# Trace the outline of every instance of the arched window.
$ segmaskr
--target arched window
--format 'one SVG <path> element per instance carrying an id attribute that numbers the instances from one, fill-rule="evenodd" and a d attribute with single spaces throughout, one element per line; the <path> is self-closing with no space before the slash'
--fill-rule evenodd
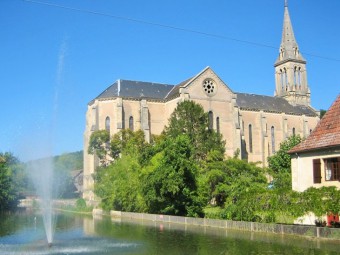
<path id="1" fill-rule="evenodd" d="M 295 126 L 292 130 L 293 137 L 294 136 L 296 135 L 296 131 Z"/>
<path id="2" fill-rule="evenodd" d="M 209 111 L 208 116 L 208 126 L 211 131 L 213 128 L 213 112 L 211 111 Z"/>
<path id="3" fill-rule="evenodd" d="M 271 129 L 271 136 L 272 150 L 272 154 L 276 153 L 275 152 L 275 133 L 274 126 L 272 126 Z"/>
<path id="4" fill-rule="evenodd" d="M 285 90 L 284 82 L 284 78 L 283 71 L 284 70 L 280 69 L 280 77 L 281 89 L 282 91 Z"/>
<path id="5" fill-rule="evenodd" d="M 134 131 L 134 121 L 133 116 L 130 116 L 129 119 L 129 129 L 133 131 Z"/>
<path id="6" fill-rule="evenodd" d="M 297 83 L 299 87 L 300 90 L 301 88 L 301 67 L 299 67 L 298 70 L 298 75 L 297 80 L 298 78 Z"/>
<path id="7" fill-rule="evenodd" d="M 109 132 L 110 134 L 110 117 L 107 116 L 105 120 L 105 130 Z"/>
<path id="8" fill-rule="evenodd" d="M 218 116 L 216 119 L 216 132 L 219 133 L 220 133 L 220 119 Z"/>
<path id="9" fill-rule="evenodd" d="M 299 75 L 298 68 L 296 65 L 294 68 L 294 83 L 295 87 L 297 87 L 299 83 Z"/>
<path id="10" fill-rule="evenodd" d="M 284 84 L 286 92 L 288 89 L 288 84 L 287 71 L 285 67 L 284 69 Z"/>
<path id="11" fill-rule="evenodd" d="M 252 126 L 253 125 L 249 124 L 249 152 L 252 153 L 253 151 L 252 135 Z"/>

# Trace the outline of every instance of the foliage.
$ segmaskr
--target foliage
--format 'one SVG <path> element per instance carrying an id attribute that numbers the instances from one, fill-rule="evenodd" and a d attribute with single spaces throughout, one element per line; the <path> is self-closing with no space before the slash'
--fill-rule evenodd
<path id="1" fill-rule="evenodd" d="M 87 207 L 86 206 L 86 201 L 82 198 L 78 198 L 80 199 L 77 199 L 76 203 L 76 207 L 80 209 L 83 208 Z"/>
<path id="2" fill-rule="evenodd" d="M 234 158 L 232 158 L 225 161 L 225 169 L 227 176 L 227 181 L 220 186 L 220 190 L 222 190 L 226 196 L 224 205 L 225 209 L 223 213 L 224 218 L 235 220 L 259 221 L 260 217 L 258 211 L 261 211 L 261 200 L 264 196 L 267 185 L 267 181 L 264 174 L 264 171 L 254 163 L 250 163 Z"/>
<path id="3" fill-rule="evenodd" d="M 77 151 L 79 152 L 67 153 L 57 156 L 53 157 L 54 173 L 54 182 L 57 186 L 58 193 L 58 197 L 65 198 L 71 198 L 77 196 L 73 179 L 72 175 L 72 171 L 78 170 L 78 171 L 83 169 L 83 151 Z"/>
<path id="4" fill-rule="evenodd" d="M 222 213 L 222 209 L 221 207 L 213 206 L 208 206 L 204 208 L 204 212 L 205 218 L 212 219 L 220 219 Z"/>
<path id="5" fill-rule="evenodd" d="M 290 173 L 291 171 L 291 159 L 289 153 L 288 155 L 288 151 L 298 144 L 302 141 L 302 138 L 298 135 L 293 135 L 288 138 L 283 142 L 280 145 L 280 149 L 273 155 L 274 156 L 268 157 L 268 163 L 269 167 L 273 172 L 274 174 L 279 173 L 285 172 Z"/>
<path id="6" fill-rule="evenodd" d="M 76 202 L 76 210 L 79 212 L 91 212 L 93 208 L 92 207 L 88 207 L 85 200 L 82 198 L 78 198 Z"/>
<path id="7" fill-rule="evenodd" d="M 142 189 L 150 213 L 159 213 L 175 215 L 182 215 L 195 216 L 202 215 L 202 206 L 198 198 L 196 177 L 197 173 L 197 166 L 193 159 L 193 147 L 188 136 L 186 135 L 180 135 L 177 137 L 172 139 L 168 139 L 168 144 L 162 152 L 156 156 L 154 168 L 145 173 L 143 177 L 143 185 Z"/>
<path id="8" fill-rule="evenodd" d="M 314 212 L 317 216 L 329 213 L 339 213 L 340 193 L 332 187 L 319 189 L 312 188 L 302 193 L 291 191 L 291 178 L 289 150 L 302 141 L 298 135 L 290 137 L 280 145 L 280 150 L 274 155 L 268 159 L 269 169 L 263 169 L 255 164 L 238 159 L 238 150 L 232 158 L 224 159 L 224 142 L 219 134 L 208 128 L 208 116 L 201 106 L 191 101 L 184 101 L 178 105 L 169 120 L 169 124 L 160 136 L 153 136 L 151 143 L 144 142 L 144 133 L 140 131 L 123 130 L 112 136 L 109 148 L 106 138 L 97 140 L 99 150 L 105 148 L 105 157 L 111 156 L 114 161 L 108 166 L 103 165 L 95 173 L 95 194 L 101 198 L 103 208 L 107 210 L 113 209 L 123 211 L 156 213 L 189 216 L 203 216 L 205 212 L 206 217 L 246 221 L 273 222 L 288 222 L 309 212 Z M 274 178 L 272 185 L 268 185 L 266 176 L 269 172 Z"/>
<path id="9" fill-rule="evenodd" d="M 7 209 L 14 207 L 17 205 L 19 199 L 28 195 L 35 193 L 34 187 L 27 171 L 27 163 L 22 163 L 10 153 L 0 153 L 0 210 Z M 78 169 L 80 171 L 83 167 L 83 151 L 78 151 L 80 152 L 66 153 L 52 158 L 54 169 L 54 182 L 58 187 L 59 192 L 58 197 L 67 198 L 76 196 L 74 195 L 75 188 L 71 174 L 71 171 Z M 45 159 L 35 160 L 36 162 L 40 161 Z"/>
<path id="10" fill-rule="evenodd" d="M 88 152 L 89 154 L 96 155 L 99 159 L 100 163 L 103 165 L 107 164 L 107 157 L 109 154 L 109 149 L 110 135 L 108 131 L 104 130 L 98 130 L 96 131 L 95 131 L 91 134 L 89 143 Z"/>
<path id="11" fill-rule="evenodd" d="M 66 153 L 62 154 L 53 158 L 54 164 L 56 169 L 64 169 L 69 171 L 83 169 L 83 151 L 76 151 L 78 152 Z"/>
<path id="12" fill-rule="evenodd" d="M 11 208 L 17 205 L 19 197 L 18 190 L 16 190 L 16 183 L 13 178 L 15 174 L 16 170 L 15 165 L 17 165 L 18 161 L 12 154 L 8 153 L 0 153 L 0 211 L 6 210 Z"/>
<path id="13" fill-rule="evenodd" d="M 326 113 L 327 111 L 323 109 L 320 109 L 320 119 L 323 118 L 323 117 Z"/>
<path id="14" fill-rule="evenodd" d="M 117 210 L 135 212 L 141 212 L 145 211 L 145 203 L 140 191 L 140 182 L 141 166 L 140 162 L 145 161 L 143 159 L 145 151 L 147 151 L 150 146 L 145 141 L 143 132 L 141 130 L 134 132 L 130 130 L 122 130 L 113 136 L 110 143 L 110 154 L 114 160 L 112 164 L 107 167 L 102 167 L 97 170 L 95 176 L 95 193 L 102 199 L 101 203 L 103 208 L 107 210 L 113 209 Z"/>
<path id="15" fill-rule="evenodd" d="M 148 143 L 146 143 L 144 133 L 141 129 L 135 132 L 129 129 L 124 129 L 115 134 L 112 138 L 110 144 L 110 154 L 113 159 L 115 159 L 119 158 L 122 154 L 136 156 L 136 158 L 142 161 L 141 157 L 145 154 L 142 153 L 149 147 Z"/>
<path id="16" fill-rule="evenodd" d="M 101 198 L 101 204 L 104 210 L 116 210 L 134 212 L 141 212 L 145 211 L 145 207 L 143 198 L 140 193 L 139 187 L 141 186 L 139 175 L 140 169 L 139 165 L 135 158 L 134 158 L 129 155 L 125 155 L 118 159 L 108 167 L 104 167 L 97 169 L 95 177 L 95 194 Z"/>
<path id="17" fill-rule="evenodd" d="M 173 112 L 169 120 L 169 125 L 165 128 L 164 133 L 165 137 L 170 138 L 175 138 L 180 135 L 185 134 L 188 136 L 189 140 L 193 147 L 194 159 L 201 160 L 205 159 L 210 150 L 215 150 L 220 152 L 223 154 L 225 151 L 225 143 L 222 139 L 222 136 L 216 132 L 212 129 L 209 129 L 208 114 L 204 112 L 202 106 L 192 101 L 184 101 L 177 105 L 176 109 Z"/>

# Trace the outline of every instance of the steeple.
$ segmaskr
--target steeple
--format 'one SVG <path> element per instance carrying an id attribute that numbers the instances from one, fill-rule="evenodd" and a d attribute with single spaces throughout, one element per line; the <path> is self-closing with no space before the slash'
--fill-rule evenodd
<path id="1" fill-rule="evenodd" d="M 284 15 L 282 35 L 281 43 L 278 57 L 274 65 L 275 69 L 276 87 L 275 96 L 282 97 L 294 105 L 298 104 L 303 105 L 310 105 L 310 91 L 307 82 L 306 61 L 301 54 L 299 50 L 299 47 L 296 41 L 288 9 L 288 0 L 284 0 Z"/>
<path id="2" fill-rule="evenodd" d="M 285 0 L 284 11 L 284 17 L 282 34 L 282 38 L 280 48 L 280 54 L 275 64 L 277 64 L 282 61 L 290 59 L 294 59 L 305 63 L 305 60 L 300 53 L 298 45 L 296 41 L 291 21 L 288 9 L 288 0 Z"/>

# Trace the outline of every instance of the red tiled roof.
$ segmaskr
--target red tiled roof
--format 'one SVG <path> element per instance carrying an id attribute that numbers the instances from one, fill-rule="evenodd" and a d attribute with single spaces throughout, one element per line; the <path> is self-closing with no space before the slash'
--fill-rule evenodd
<path id="1" fill-rule="evenodd" d="M 315 128 L 308 138 L 290 150 L 289 153 L 303 152 L 305 151 L 316 150 L 336 146 L 340 146 L 340 93 L 337 98 Z"/>

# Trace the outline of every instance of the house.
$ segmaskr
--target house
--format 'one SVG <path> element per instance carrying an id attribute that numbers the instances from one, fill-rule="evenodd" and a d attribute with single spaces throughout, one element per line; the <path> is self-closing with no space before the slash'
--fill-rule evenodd
<path id="1" fill-rule="evenodd" d="M 292 186 L 293 190 L 301 192 L 310 187 L 335 186 L 340 189 L 340 93 L 337 98 L 312 132 L 305 140 L 290 150 L 291 158 L 292 180 Z"/>

